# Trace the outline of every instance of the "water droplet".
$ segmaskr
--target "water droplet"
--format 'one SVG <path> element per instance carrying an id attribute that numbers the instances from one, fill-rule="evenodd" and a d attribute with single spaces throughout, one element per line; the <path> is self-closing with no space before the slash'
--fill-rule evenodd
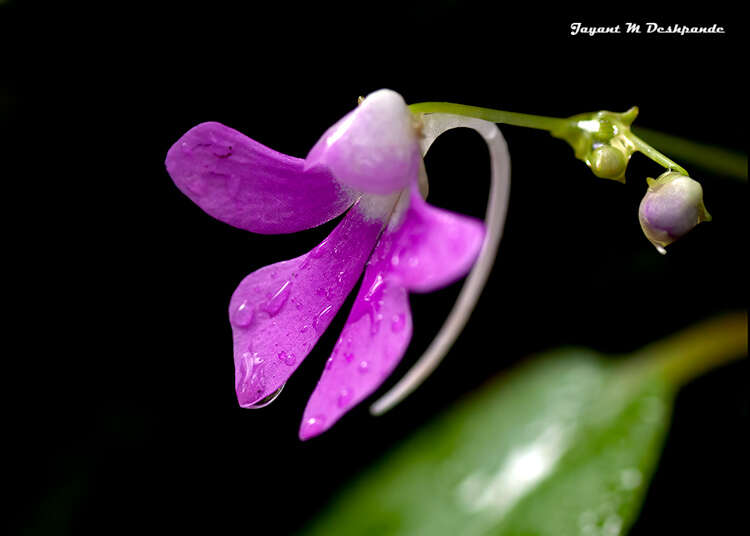
<path id="1" fill-rule="evenodd" d="M 326 418 L 324 415 L 317 415 L 317 416 L 306 419 L 303 425 L 301 433 L 304 437 L 309 437 L 320 434 L 324 429 Z"/>
<path id="2" fill-rule="evenodd" d="M 236 371 L 236 391 L 239 393 L 247 392 L 251 386 L 251 378 L 254 367 L 254 357 L 252 353 L 248 351 L 241 354 L 239 359 L 238 359 Z"/>
<path id="3" fill-rule="evenodd" d="M 300 329 L 300 333 L 303 334 L 307 332 L 309 330 L 310 326 L 309 325 L 305 325 Z"/>
<path id="4" fill-rule="evenodd" d="M 292 284 L 291 281 L 287 280 L 282 285 L 276 292 L 261 308 L 272 317 L 279 313 L 285 304 L 290 294 Z"/>
<path id="5" fill-rule="evenodd" d="M 333 305 L 329 305 L 326 307 L 317 314 L 313 321 L 313 327 L 317 333 L 319 332 L 327 327 L 327 323 L 330 321 L 330 317 L 333 309 Z"/>
<path id="6" fill-rule="evenodd" d="M 332 368 L 333 364 L 333 358 L 332 356 L 328 358 L 325 364 L 325 370 L 329 370 Z"/>
<path id="7" fill-rule="evenodd" d="M 342 409 L 348 407 L 351 402 L 353 398 L 354 393 L 352 389 L 344 388 L 340 390 L 338 397 L 337 402 L 338 407 Z"/>
<path id="8" fill-rule="evenodd" d="M 372 315 L 370 330 L 371 336 L 375 336 L 378 332 L 383 317 L 382 313 L 377 313 Z"/>
<path id="9" fill-rule="evenodd" d="M 348 353 L 344 356 L 347 363 L 351 363 L 354 359 L 354 357 L 355 357 L 353 353 Z"/>
<path id="10" fill-rule="evenodd" d="M 259 409 L 267 406 L 277 399 L 286 384 L 284 382 L 277 390 L 265 397 L 252 404 L 244 407 L 247 409 Z"/>
<path id="11" fill-rule="evenodd" d="M 403 330 L 405 326 L 405 315 L 402 313 L 400 313 L 392 316 L 391 328 L 392 332 L 397 333 Z"/>
<path id="12" fill-rule="evenodd" d="M 245 372 L 244 376 L 237 386 L 238 401 L 241 407 L 246 408 L 256 406 L 253 402 L 247 402 L 255 400 L 265 392 L 265 377 L 263 360 L 257 358 L 255 353 L 245 352 L 240 358 L 246 362 L 243 368 L 242 363 L 238 363 L 238 372 Z"/>
<path id="13" fill-rule="evenodd" d="M 368 362 L 366 360 L 362 360 L 358 365 L 358 369 L 360 373 L 366 373 L 370 370 L 370 366 Z"/>
<path id="14" fill-rule="evenodd" d="M 290 366 L 294 366 L 296 362 L 296 355 L 292 352 L 280 351 L 277 356 L 285 365 Z"/>
<path id="15" fill-rule="evenodd" d="M 248 303 L 246 299 L 235 309 L 232 315 L 231 319 L 231 323 L 238 327 L 248 327 L 252 322 L 254 318 L 254 310 Z"/>
<path id="16" fill-rule="evenodd" d="M 382 274 L 378 273 L 363 299 L 366 302 L 371 302 L 377 293 L 379 299 L 382 294 L 378 294 L 378 291 L 383 292 L 380 288 L 384 281 Z"/>
<path id="17" fill-rule="evenodd" d="M 310 257 L 315 258 L 319 258 L 324 255 L 329 248 L 329 237 L 328 237 L 312 250 L 309 254 Z"/>

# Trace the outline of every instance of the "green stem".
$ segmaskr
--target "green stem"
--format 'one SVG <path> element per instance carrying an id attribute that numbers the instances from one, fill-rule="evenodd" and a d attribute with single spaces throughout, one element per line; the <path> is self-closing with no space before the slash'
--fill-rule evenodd
<path id="1" fill-rule="evenodd" d="M 708 170 L 727 176 L 747 181 L 748 177 L 748 160 L 746 155 L 718 147 L 695 142 L 657 131 L 640 127 L 634 128 L 636 134 L 647 142 L 658 146 L 679 159 Z"/>
<path id="2" fill-rule="evenodd" d="M 747 355 L 748 335 L 747 312 L 735 312 L 702 322 L 670 337 L 647 346 L 632 356 L 625 362 L 623 366 L 655 372 L 677 386 L 684 384 L 709 370 L 743 357 Z"/>
<path id="3" fill-rule="evenodd" d="M 408 105 L 411 112 L 416 114 L 423 113 L 443 113 L 473 117 L 496 123 L 506 124 L 549 131 L 565 126 L 569 123 L 568 119 L 548 117 L 535 115 L 511 112 L 445 102 L 424 102 Z"/>
<path id="4" fill-rule="evenodd" d="M 629 140 L 633 142 L 637 150 L 660 165 L 669 170 L 675 170 L 685 175 L 689 175 L 687 171 L 683 168 L 667 157 L 639 138 L 631 131 L 630 135 L 627 136 Z"/>

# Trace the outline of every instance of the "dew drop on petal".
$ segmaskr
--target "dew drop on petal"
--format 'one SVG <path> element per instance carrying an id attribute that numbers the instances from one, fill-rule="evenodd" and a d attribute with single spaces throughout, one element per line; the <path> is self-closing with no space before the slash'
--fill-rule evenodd
<path id="1" fill-rule="evenodd" d="M 254 310 L 248 303 L 246 299 L 235 309 L 231 317 L 231 323 L 238 327 L 248 327 L 252 322 L 254 318 Z"/>
<path id="2" fill-rule="evenodd" d="M 284 382 L 277 390 L 265 397 L 252 404 L 244 407 L 247 409 L 259 409 L 267 406 L 276 400 L 285 386 Z"/>
<path id="3" fill-rule="evenodd" d="M 247 354 L 245 369 L 247 374 L 242 382 L 238 384 L 238 394 L 244 395 L 239 398 L 240 406 L 244 408 L 254 408 L 257 403 L 247 401 L 253 400 L 262 395 L 265 390 L 265 377 L 263 360 L 256 357 L 256 354 L 248 352 L 242 356 L 244 360 Z M 241 362 L 238 372 L 243 373 Z"/>
<path id="4" fill-rule="evenodd" d="M 354 393 L 352 389 L 344 388 L 340 390 L 337 400 L 337 404 L 339 408 L 345 408 L 349 406 L 353 398 Z"/>
<path id="5" fill-rule="evenodd" d="M 360 373 L 365 373 L 369 372 L 370 368 L 369 362 L 365 360 L 363 360 L 358 364 L 358 369 Z"/>
<path id="6" fill-rule="evenodd" d="M 392 316 L 391 327 L 392 332 L 396 333 L 401 332 L 404 328 L 406 323 L 405 320 L 405 315 L 402 313 Z"/>
<path id="7" fill-rule="evenodd" d="M 346 353 L 344 357 L 347 362 L 347 363 L 351 363 L 354 359 L 354 357 L 355 357 L 353 353 Z"/>
<path id="8" fill-rule="evenodd" d="M 277 356 L 285 365 L 289 366 L 293 366 L 296 362 L 296 358 L 295 354 L 291 352 L 282 351 L 277 354 Z"/>
<path id="9" fill-rule="evenodd" d="M 236 379 L 236 388 L 237 392 L 242 393 L 247 392 L 251 386 L 250 382 L 255 364 L 254 363 L 254 356 L 249 351 L 241 354 L 237 364 Z"/>
<path id="10" fill-rule="evenodd" d="M 317 333 L 321 329 L 325 329 L 327 326 L 327 322 L 330 320 L 329 317 L 333 308 L 332 304 L 327 306 L 317 314 L 313 321 L 313 327 Z"/>
<path id="11" fill-rule="evenodd" d="M 329 370 L 332 368 L 333 364 L 333 356 L 332 356 L 328 358 L 325 364 L 325 370 Z"/>
<path id="12" fill-rule="evenodd" d="M 323 414 L 314 416 L 305 420 L 302 429 L 302 435 L 308 437 L 316 435 L 323 431 L 326 419 L 326 418 Z"/>
<path id="13" fill-rule="evenodd" d="M 291 290 L 292 282 L 287 279 L 281 286 L 261 308 L 272 317 L 278 314 L 288 300 Z"/>
<path id="14" fill-rule="evenodd" d="M 383 316 L 381 313 L 376 313 L 372 315 L 370 331 L 371 336 L 375 336 L 378 332 Z"/>
<path id="15" fill-rule="evenodd" d="M 329 248 L 329 238 L 327 238 L 313 249 L 309 254 L 309 256 L 316 259 L 319 258 L 325 254 Z"/>

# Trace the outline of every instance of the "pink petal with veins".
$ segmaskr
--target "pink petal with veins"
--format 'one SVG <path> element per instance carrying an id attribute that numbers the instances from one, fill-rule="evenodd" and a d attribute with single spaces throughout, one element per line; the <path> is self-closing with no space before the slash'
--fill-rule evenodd
<path id="1" fill-rule="evenodd" d="M 300 257 L 261 268 L 244 279 L 233 294 L 229 310 L 233 333 L 237 396 L 241 407 L 249 407 L 279 389 L 305 358 L 329 324 L 356 283 L 383 227 L 383 222 L 391 210 L 385 210 L 380 219 L 365 215 L 358 202 L 328 237 L 310 252 Z"/>
<path id="2" fill-rule="evenodd" d="M 484 225 L 479 221 L 429 206 L 420 198 L 415 186 L 412 190 L 408 208 L 398 229 L 387 229 L 381 237 L 365 272 L 364 280 L 342 333 L 325 367 L 323 374 L 306 407 L 299 436 L 304 441 L 325 431 L 350 409 L 378 388 L 394 369 L 405 352 L 412 334 L 412 320 L 408 300 L 408 290 L 423 292 L 447 285 L 466 274 L 478 256 L 484 236 Z"/>

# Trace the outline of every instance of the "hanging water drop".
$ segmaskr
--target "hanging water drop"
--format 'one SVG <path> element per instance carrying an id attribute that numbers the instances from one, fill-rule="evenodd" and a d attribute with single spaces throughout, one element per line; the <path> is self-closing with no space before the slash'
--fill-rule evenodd
<path id="1" fill-rule="evenodd" d="M 265 397 L 250 405 L 244 407 L 247 409 L 259 409 L 267 406 L 277 399 L 285 385 L 284 382 L 277 390 Z"/>

